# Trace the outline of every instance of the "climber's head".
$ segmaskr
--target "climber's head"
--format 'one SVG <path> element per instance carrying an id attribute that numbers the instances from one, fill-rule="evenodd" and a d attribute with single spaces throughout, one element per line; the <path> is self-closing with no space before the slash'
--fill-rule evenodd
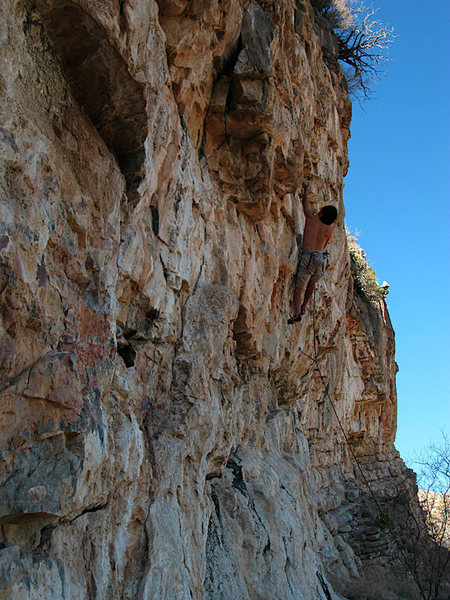
<path id="1" fill-rule="evenodd" d="M 330 205 L 325 205 L 327 206 L 322 207 L 318 215 L 320 220 L 325 224 L 330 225 L 336 220 L 337 216 L 338 215 L 337 210 L 334 206 Z"/>

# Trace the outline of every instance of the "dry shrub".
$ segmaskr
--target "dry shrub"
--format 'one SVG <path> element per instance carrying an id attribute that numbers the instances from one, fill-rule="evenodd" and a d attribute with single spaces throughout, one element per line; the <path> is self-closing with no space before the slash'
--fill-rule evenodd
<path id="1" fill-rule="evenodd" d="M 395 41 L 394 29 L 386 26 L 375 18 L 377 11 L 371 5 L 367 6 L 360 0 L 311 0 L 313 5 L 329 22 L 336 36 L 338 45 L 338 59 L 341 64 L 350 94 L 357 98 L 361 92 L 366 99 L 371 98 L 371 89 L 375 80 L 382 74 L 383 67 L 389 60 L 385 53 L 388 48 Z"/>

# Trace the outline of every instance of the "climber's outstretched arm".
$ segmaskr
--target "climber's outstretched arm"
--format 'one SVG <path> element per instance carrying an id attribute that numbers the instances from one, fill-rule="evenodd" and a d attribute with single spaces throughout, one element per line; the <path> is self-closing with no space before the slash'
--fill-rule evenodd
<path id="1" fill-rule="evenodd" d="M 297 197 L 293 195 L 292 200 L 292 212 L 294 220 L 295 226 L 295 233 L 297 234 L 301 234 L 302 230 L 300 224 L 300 211 Z"/>
<path id="2" fill-rule="evenodd" d="M 304 212 L 306 217 L 310 217 L 314 216 L 314 214 L 309 203 L 308 196 L 308 185 L 305 181 L 303 184 L 303 188 L 302 201 Z"/>

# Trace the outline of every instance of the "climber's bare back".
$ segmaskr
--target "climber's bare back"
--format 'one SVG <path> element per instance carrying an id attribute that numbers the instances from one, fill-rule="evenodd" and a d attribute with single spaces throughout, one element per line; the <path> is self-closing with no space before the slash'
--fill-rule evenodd
<path id="1" fill-rule="evenodd" d="M 329 225 L 324 224 L 316 214 L 306 214 L 305 225 L 303 235 L 303 248 L 308 250 L 319 251 L 324 250 L 330 239 L 333 231 L 333 228 Z"/>

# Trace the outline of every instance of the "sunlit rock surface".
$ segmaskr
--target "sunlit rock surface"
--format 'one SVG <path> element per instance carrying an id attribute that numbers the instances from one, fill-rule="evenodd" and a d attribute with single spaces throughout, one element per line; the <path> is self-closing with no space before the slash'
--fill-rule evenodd
<path id="1" fill-rule="evenodd" d="M 393 446 L 396 424 L 394 337 L 384 301 L 371 302 L 354 286 L 344 229 L 343 178 L 346 172 L 351 106 L 333 53 L 332 36 L 315 18 L 310 1 L 178 0 L 4 0 L 0 6 L 0 303 L 1 495 L 0 598 L 11 600 L 152 599 L 305 600 L 345 598 L 377 568 L 383 574 L 403 570 L 394 544 L 374 522 L 377 509 L 355 462 L 357 456 L 375 495 L 380 497 L 405 468 Z M 332 202 L 341 213 L 330 247 L 330 264 L 302 324 L 287 326 L 298 251 L 294 233 L 304 227 L 299 192 L 304 177 L 310 180 L 313 208 Z M 396 591 L 395 580 L 375 598 L 414 598 Z"/>

